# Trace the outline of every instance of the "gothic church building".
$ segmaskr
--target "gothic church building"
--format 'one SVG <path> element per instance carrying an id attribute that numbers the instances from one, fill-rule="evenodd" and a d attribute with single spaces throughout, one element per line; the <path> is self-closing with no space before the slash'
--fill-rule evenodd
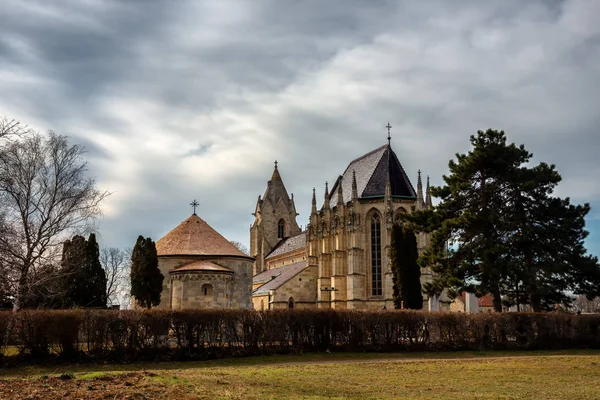
<path id="1" fill-rule="evenodd" d="M 432 206 L 428 179 L 424 197 L 420 171 L 415 189 L 388 141 L 387 145 L 378 148 L 352 161 L 329 189 L 326 182 L 323 200 L 319 208 L 314 189 L 310 222 L 304 231 L 299 228 L 293 194 L 289 196 L 276 163 L 272 176 L 263 195 L 259 196 L 254 213 L 255 220 L 250 229 L 250 256 L 254 258 L 252 302 L 255 309 L 308 308 L 393 309 L 393 283 L 388 254 L 391 240 L 391 229 L 401 214 Z M 434 311 L 448 309 L 448 302 L 424 296 L 424 309 Z M 427 234 L 418 234 L 419 252 L 428 246 L 429 238 Z M 421 283 L 431 280 L 431 271 L 422 270 Z"/>

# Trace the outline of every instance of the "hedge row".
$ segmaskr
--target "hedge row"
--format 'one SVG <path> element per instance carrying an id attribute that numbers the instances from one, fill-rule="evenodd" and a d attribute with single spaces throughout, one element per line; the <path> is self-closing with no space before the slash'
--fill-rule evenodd
<path id="1" fill-rule="evenodd" d="M 246 310 L 123 311 L 113 310 L 45 310 L 41 311 L 0 312 L 0 354 L 6 360 L 12 357 L 37 358 L 57 357 L 68 360 L 95 359 L 118 361 L 127 361 L 147 359 L 203 359 L 220 357 L 313 351 L 432 351 L 455 350 L 600 348 L 600 315 L 536 314 L 515 313 L 489 314 L 436 313 L 400 311 L 291 310 L 262 312 Z"/>

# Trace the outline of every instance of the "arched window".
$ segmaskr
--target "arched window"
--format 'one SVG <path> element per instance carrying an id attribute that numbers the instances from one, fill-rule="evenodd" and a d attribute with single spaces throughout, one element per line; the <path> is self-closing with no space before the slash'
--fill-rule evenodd
<path id="1" fill-rule="evenodd" d="M 382 296 L 382 269 L 381 246 L 381 224 L 379 214 L 374 214 L 371 218 L 371 271 L 372 275 L 371 280 L 372 296 Z"/>
<path id="2" fill-rule="evenodd" d="M 290 309 L 294 309 L 294 301 L 293 297 L 290 297 L 288 301 L 288 308 Z"/>
<path id="3" fill-rule="evenodd" d="M 285 222 L 282 218 L 278 223 L 278 239 L 283 239 L 285 236 Z"/>
<path id="4" fill-rule="evenodd" d="M 213 292 L 213 286 L 209 284 L 205 284 L 201 286 L 202 295 L 207 296 L 212 296 Z"/>
<path id="5" fill-rule="evenodd" d="M 260 310 L 263 311 L 264 311 L 264 300 L 261 300 L 260 306 Z"/>

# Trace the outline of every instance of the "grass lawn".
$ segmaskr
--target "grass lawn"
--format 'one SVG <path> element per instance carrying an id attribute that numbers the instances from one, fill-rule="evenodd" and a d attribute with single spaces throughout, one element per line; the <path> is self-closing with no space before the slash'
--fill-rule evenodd
<path id="1" fill-rule="evenodd" d="M 309 354 L 297 356 L 274 356 L 199 362 L 119 365 L 73 365 L 50 368 L 31 367 L 1 370 L 0 399 L 96 398 L 125 399 L 159 398 L 192 399 L 323 399 L 327 398 L 386 399 L 600 399 L 600 351 L 579 351 L 574 352 L 507 353 L 489 352 L 382 354 Z"/>

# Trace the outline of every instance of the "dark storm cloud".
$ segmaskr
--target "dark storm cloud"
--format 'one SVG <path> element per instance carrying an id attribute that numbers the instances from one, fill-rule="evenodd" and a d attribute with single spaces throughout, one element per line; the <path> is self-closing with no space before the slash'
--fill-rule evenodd
<path id="1" fill-rule="evenodd" d="M 99 185 L 114 192 L 106 202 L 100 228 L 104 244 L 126 247 L 141 233 L 157 239 L 190 214 L 189 202 L 197 197 L 200 215 L 230 239 L 248 243 L 248 229 L 257 196 L 263 192 L 276 158 L 289 192 L 294 192 L 301 225 L 306 225 L 313 185 L 322 199 L 325 181 L 333 182 L 352 159 L 385 143 L 387 121 L 392 122 L 392 144 L 413 183 L 418 169 L 432 176 L 432 183 L 439 184 L 451 157 L 469 149 L 468 136 L 488 127 L 507 130 L 509 140 L 525 144 L 538 160 L 556 164 L 564 179 L 557 192 L 578 202 L 592 202 L 590 248 L 600 253 L 597 220 L 600 194 L 597 127 L 600 123 L 597 89 L 600 85 L 600 5 L 589 1 L 464 1 L 459 4 L 442 1 L 296 1 L 147 1 L 4 2 L 0 20 L 0 111 L 43 130 L 55 129 L 89 148 L 90 170 L 97 176 Z"/>

